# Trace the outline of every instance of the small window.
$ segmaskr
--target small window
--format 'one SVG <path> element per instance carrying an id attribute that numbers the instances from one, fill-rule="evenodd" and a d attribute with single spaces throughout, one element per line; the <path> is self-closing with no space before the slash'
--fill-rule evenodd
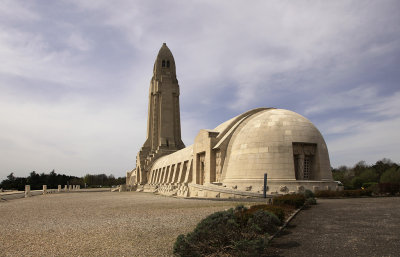
<path id="1" fill-rule="evenodd" d="M 311 156 L 306 155 L 304 159 L 304 168 L 303 179 L 306 180 L 312 179 L 311 178 L 311 173 L 312 161 Z"/>
<path id="2" fill-rule="evenodd" d="M 162 60 L 162 67 L 165 67 L 166 65 L 165 60 Z"/>
<path id="3" fill-rule="evenodd" d="M 170 62 L 171 61 L 167 60 L 167 65 L 168 69 L 170 66 Z"/>

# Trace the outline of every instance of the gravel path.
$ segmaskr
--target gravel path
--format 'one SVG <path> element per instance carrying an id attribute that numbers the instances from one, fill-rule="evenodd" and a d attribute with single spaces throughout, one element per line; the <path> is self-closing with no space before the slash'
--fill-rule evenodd
<path id="1" fill-rule="evenodd" d="M 342 199 L 318 199 L 318 205 L 306 210 L 301 211 L 291 222 L 286 230 L 284 230 L 279 237 L 273 239 L 269 248 L 270 256 L 347 256 L 400 256 L 400 197 L 386 197 L 384 198 L 364 198 Z"/>
<path id="2" fill-rule="evenodd" d="M 155 195 L 147 193 L 129 192 L 119 193 L 103 192 L 91 193 L 74 193 L 52 194 L 8 201 L 0 202 L 0 256 L 171 256 L 173 244 L 178 234 L 191 232 L 201 219 L 214 212 L 236 206 L 239 202 L 179 199 Z"/>

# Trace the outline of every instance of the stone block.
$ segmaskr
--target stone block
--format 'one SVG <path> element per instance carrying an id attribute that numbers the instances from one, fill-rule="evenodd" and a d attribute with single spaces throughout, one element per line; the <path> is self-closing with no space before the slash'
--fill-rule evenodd
<path id="1" fill-rule="evenodd" d="M 30 189 L 30 185 L 25 185 L 25 197 L 30 197 L 31 195 Z"/>
<path id="2" fill-rule="evenodd" d="M 305 190 L 304 186 L 297 186 L 297 191 L 298 193 L 302 193 L 306 191 Z"/>
<path id="3" fill-rule="evenodd" d="M 47 185 L 43 185 L 43 195 L 47 194 Z"/>
<path id="4" fill-rule="evenodd" d="M 122 184 L 121 186 L 120 184 L 119 191 L 120 192 L 125 192 L 126 190 L 126 184 Z"/>

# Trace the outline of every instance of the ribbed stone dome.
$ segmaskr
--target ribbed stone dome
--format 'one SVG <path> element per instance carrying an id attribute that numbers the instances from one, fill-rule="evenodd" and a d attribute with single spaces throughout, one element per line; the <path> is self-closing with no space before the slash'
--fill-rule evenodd
<path id="1" fill-rule="evenodd" d="M 307 119 L 299 114 L 288 110 L 280 109 L 267 109 L 251 116 L 244 121 L 235 131 L 229 143 L 224 167 L 222 177 L 224 183 L 232 184 L 252 181 L 256 183 L 262 183 L 264 173 L 268 173 L 268 180 L 277 180 L 296 181 L 294 150 L 297 146 L 304 147 L 311 147 L 313 152 L 313 174 L 311 174 L 309 180 L 319 180 L 332 181 L 328 151 L 324 140 L 318 129 Z"/>

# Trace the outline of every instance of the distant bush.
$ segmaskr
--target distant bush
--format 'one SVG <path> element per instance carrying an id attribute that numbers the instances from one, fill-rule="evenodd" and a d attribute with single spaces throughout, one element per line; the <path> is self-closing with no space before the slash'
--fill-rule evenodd
<path id="1" fill-rule="evenodd" d="M 339 192 L 337 192 L 342 194 L 342 196 L 347 197 L 355 197 L 366 196 L 370 196 L 372 195 L 372 191 L 367 189 L 357 189 L 355 190 L 344 190 Z"/>
<path id="2" fill-rule="evenodd" d="M 365 188 L 370 188 L 375 186 L 379 183 L 373 182 L 366 182 L 368 183 L 363 183 L 362 187 Z"/>
<path id="3" fill-rule="evenodd" d="M 308 198 L 307 198 L 305 202 L 305 206 L 316 205 L 317 203 L 315 198 L 310 198 L 312 197 Z"/>
<path id="4" fill-rule="evenodd" d="M 381 177 L 380 180 L 381 183 L 400 183 L 400 168 L 392 167 L 384 172 Z"/>
<path id="5" fill-rule="evenodd" d="M 261 209 L 255 210 L 254 212 L 242 206 L 238 206 L 237 208 L 219 212 L 210 215 L 201 221 L 196 227 L 194 231 L 186 235 L 179 235 L 174 245 L 173 251 L 176 256 L 258 256 L 262 255 L 268 242 L 266 236 L 276 232 L 281 222 L 274 214 L 265 211 Z"/>
<path id="6" fill-rule="evenodd" d="M 341 197 L 343 196 L 341 192 L 343 191 L 322 190 L 320 190 L 315 193 L 315 197 L 327 198 L 332 197 Z"/>
<path id="7" fill-rule="evenodd" d="M 285 194 L 287 195 L 283 195 L 276 197 L 273 198 L 273 205 L 288 205 L 293 206 L 296 208 L 298 208 L 304 205 L 306 199 L 305 195 L 301 194 Z"/>
<path id="8" fill-rule="evenodd" d="M 389 194 L 394 195 L 399 192 L 400 192 L 400 183 L 379 183 L 379 192 L 383 194 Z"/>
<path id="9" fill-rule="evenodd" d="M 373 192 L 373 191 L 369 189 L 354 189 L 356 190 L 351 190 L 335 191 L 325 190 L 317 191 L 315 194 L 316 197 L 326 198 L 335 197 L 352 197 L 371 196 Z"/>
<path id="10" fill-rule="evenodd" d="M 315 195 L 311 190 L 307 189 L 308 190 L 305 190 L 304 194 L 306 198 L 311 198 L 315 197 Z"/>

